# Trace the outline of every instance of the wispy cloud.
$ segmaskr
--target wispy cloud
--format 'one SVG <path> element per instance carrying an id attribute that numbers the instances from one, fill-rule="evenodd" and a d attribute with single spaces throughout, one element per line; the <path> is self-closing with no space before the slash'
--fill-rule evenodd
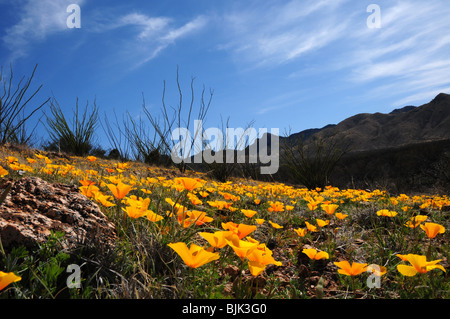
<path id="1" fill-rule="evenodd" d="M 181 23 L 170 17 L 160 16 L 153 16 L 140 12 L 125 12 L 107 8 L 95 7 L 88 11 L 84 11 L 84 7 L 89 7 L 84 0 L 41 0 L 37 1 L 31 0 L 24 0 L 20 6 L 21 10 L 16 23 L 8 28 L 2 38 L 3 45 L 11 51 L 11 60 L 27 56 L 36 44 L 42 43 L 54 34 L 70 30 L 65 23 L 69 14 L 66 10 L 68 5 L 74 3 L 81 5 L 82 21 L 81 31 L 87 36 L 86 41 L 89 41 L 88 34 L 102 34 L 108 43 L 116 43 L 117 47 L 113 48 L 113 52 L 117 52 L 120 57 L 111 54 L 108 58 L 122 58 L 125 54 L 133 69 L 138 67 L 159 55 L 163 50 L 176 41 L 187 36 L 204 27 L 207 23 L 207 18 L 200 15 Z M 123 29 L 126 33 L 120 33 Z"/>
<path id="2" fill-rule="evenodd" d="M 437 91 L 447 89 L 450 85 L 450 58 L 448 54 L 450 47 L 450 36 L 441 30 L 450 30 L 450 8 L 442 1 L 384 1 L 381 6 L 382 20 L 382 28 L 377 30 L 362 29 L 352 35 L 355 43 L 351 51 L 346 52 L 348 61 L 341 63 L 351 70 L 349 78 L 353 83 L 364 85 L 372 85 L 375 92 L 394 97 L 400 94 L 404 95 L 393 103 L 397 104 L 419 102 L 433 98 Z"/>
<path id="3" fill-rule="evenodd" d="M 32 45 L 43 41 L 53 34 L 68 30 L 66 23 L 68 14 L 66 11 L 68 5 L 74 3 L 81 5 L 85 1 L 81 0 L 76 1 L 72 0 L 42 0 L 38 1 L 29 1 L 23 2 L 19 11 L 17 23 L 6 29 L 2 39 L 3 45 L 8 48 L 11 54 L 9 59 L 12 61 L 22 57 L 27 56 Z"/>
<path id="4" fill-rule="evenodd" d="M 108 16 L 103 15 L 90 27 L 94 32 L 108 35 L 114 38 L 117 44 L 116 50 L 119 56 L 125 56 L 130 65 L 129 69 L 135 69 L 139 67 L 158 56 L 163 50 L 177 41 L 194 33 L 202 29 L 207 25 L 208 21 L 207 17 L 200 15 L 188 21 L 181 24 L 170 17 L 158 16 L 152 16 L 139 12 L 132 12 L 123 15 L 112 14 Z M 126 30 L 130 32 L 131 36 L 127 37 L 116 36 L 120 30 Z"/>
<path id="5" fill-rule="evenodd" d="M 220 48 L 231 52 L 240 63 L 254 67 L 275 67 L 288 64 L 292 66 L 290 78 L 295 80 L 304 74 L 314 77 L 314 72 L 322 74 L 339 72 L 340 78 L 350 86 L 359 87 L 370 95 L 381 92 L 394 98 L 399 94 L 404 94 L 405 98 L 398 97 L 397 101 L 414 101 L 423 96 L 433 97 L 435 90 L 449 88 L 450 78 L 445 74 L 450 74 L 450 36 L 442 30 L 450 30 L 450 7 L 442 0 L 425 1 L 381 0 L 375 2 L 381 7 L 381 29 L 370 29 L 365 23 L 370 13 L 365 12 L 368 4 L 345 1 L 297 1 L 293 0 L 285 3 L 259 2 L 253 6 L 238 7 L 224 16 L 224 24 L 230 35 Z M 261 111 L 276 110 L 275 106 Z M 323 62 L 318 62 L 317 56 L 323 57 Z M 314 61 L 314 65 L 309 64 L 308 61 Z"/>
<path id="6" fill-rule="evenodd" d="M 259 3 L 252 7 L 240 8 L 226 14 L 224 18 L 225 29 L 230 35 L 227 43 L 222 44 L 221 48 L 227 49 L 246 61 L 257 66 L 275 66 L 286 63 L 327 46 L 344 34 L 347 27 L 347 20 L 335 13 L 345 1 L 340 0 L 331 2 L 327 1 L 291 1 L 284 3 Z"/>

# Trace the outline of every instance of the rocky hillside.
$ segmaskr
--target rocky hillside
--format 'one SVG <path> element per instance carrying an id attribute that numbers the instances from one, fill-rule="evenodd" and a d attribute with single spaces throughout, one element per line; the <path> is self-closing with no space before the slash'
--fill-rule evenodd
<path id="1" fill-rule="evenodd" d="M 449 139 L 450 137 L 450 95 L 442 93 L 434 98 L 431 102 L 418 107 L 408 106 L 404 108 L 395 110 L 389 114 L 379 113 L 370 114 L 366 113 L 358 114 L 343 121 L 334 126 L 326 127 L 315 134 L 322 137 L 327 138 L 333 136 L 341 140 L 346 140 L 350 147 L 351 151 L 364 151 L 389 148 L 393 148 L 418 143 Z"/>
<path id="2" fill-rule="evenodd" d="M 421 106 L 406 106 L 388 113 L 366 113 L 358 114 L 344 120 L 336 125 L 329 125 L 321 129 L 311 129 L 280 138 L 280 143 L 288 143 L 294 148 L 300 137 L 306 145 L 314 137 L 320 137 L 326 141 L 331 139 L 339 141 L 348 147 L 349 152 L 342 158 L 332 176 L 330 181 L 333 185 L 345 187 L 380 187 L 387 188 L 394 192 L 431 190 L 436 187 L 444 190 L 450 187 L 450 94 L 440 93 L 430 102 Z M 289 171 L 285 169 L 280 172 L 278 178 L 286 182 L 296 182 L 290 179 Z"/>

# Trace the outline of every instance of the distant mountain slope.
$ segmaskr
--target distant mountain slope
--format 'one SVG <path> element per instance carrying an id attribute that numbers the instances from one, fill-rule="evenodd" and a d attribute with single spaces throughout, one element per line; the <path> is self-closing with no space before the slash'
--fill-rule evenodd
<path id="1" fill-rule="evenodd" d="M 358 114 L 346 119 L 334 126 L 326 127 L 314 134 L 321 137 L 326 138 L 332 137 L 345 141 L 349 144 L 352 151 L 363 151 L 396 147 L 417 143 L 447 139 L 450 138 L 450 94 L 439 93 L 431 102 L 418 107 L 408 106 L 404 108 L 395 110 L 389 114 L 379 113 L 370 114 L 366 113 Z"/>
<path id="2" fill-rule="evenodd" d="M 335 168 L 329 181 L 332 185 L 340 187 L 366 187 L 370 188 L 379 187 L 395 192 L 429 191 L 433 192 L 437 190 L 447 193 L 450 189 L 450 94 L 440 93 L 430 102 L 420 106 L 407 106 L 394 110 L 389 113 L 363 113 L 352 116 L 335 125 L 329 125 L 321 129 L 311 129 L 280 138 L 280 144 L 284 143 L 288 147 L 293 147 L 300 141 L 295 137 L 303 137 L 303 141 L 306 146 L 315 137 L 322 138 L 325 142 L 333 140 L 348 146 L 349 152 L 344 155 Z M 275 178 L 284 182 L 297 183 L 288 167 L 283 167 L 283 162 L 280 158 L 281 169 Z M 280 152 L 285 148 L 281 147 Z"/>

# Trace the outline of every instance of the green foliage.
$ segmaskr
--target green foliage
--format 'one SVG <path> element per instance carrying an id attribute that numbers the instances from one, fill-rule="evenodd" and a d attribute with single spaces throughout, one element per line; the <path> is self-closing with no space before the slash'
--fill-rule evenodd
<path id="1" fill-rule="evenodd" d="M 38 65 L 36 65 L 28 79 L 24 82 L 25 76 L 21 79 L 15 89 L 13 82 L 14 77 L 12 67 L 10 69 L 10 74 L 8 79 L 3 76 L 3 67 L 0 71 L 0 97 L 0 146 L 8 143 L 28 145 L 32 140 L 34 129 L 31 133 L 27 132 L 26 123 L 35 113 L 47 104 L 49 98 L 42 103 L 29 109 L 29 106 L 34 103 L 31 102 L 43 86 L 41 85 L 27 96 L 33 78 Z"/>
<path id="2" fill-rule="evenodd" d="M 50 105 L 51 116 L 46 115 L 48 130 L 51 140 L 51 144 L 46 147 L 48 148 L 57 148 L 58 151 L 61 151 L 78 156 L 83 156 L 89 153 L 93 146 L 95 132 L 98 122 L 98 108 L 95 102 L 92 108 L 87 103 L 82 114 L 79 111 L 78 98 L 76 102 L 76 107 L 73 114 L 72 123 L 72 127 L 70 124 L 56 100 L 53 100 Z"/>
<path id="3" fill-rule="evenodd" d="M 296 183 L 303 185 L 309 189 L 323 188 L 329 184 L 329 177 L 338 162 L 348 150 L 347 148 L 338 141 L 331 138 L 327 139 L 314 136 L 306 140 L 301 136 L 291 140 L 280 143 L 281 148 L 280 155 L 280 162 L 294 179 Z"/>

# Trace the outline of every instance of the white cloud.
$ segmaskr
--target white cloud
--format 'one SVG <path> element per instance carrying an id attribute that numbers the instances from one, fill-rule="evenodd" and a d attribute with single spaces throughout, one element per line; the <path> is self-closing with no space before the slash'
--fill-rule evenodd
<path id="1" fill-rule="evenodd" d="M 344 18 L 338 14 L 339 7 L 347 1 L 290 1 L 285 3 L 267 4 L 259 3 L 253 7 L 239 8 L 225 15 L 223 20 L 224 28 L 229 33 L 228 42 L 220 44 L 219 48 L 232 51 L 237 57 L 257 66 L 277 65 L 286 63 L 327 46 L 342 36 L 347 28 L 348 19 Z"/>
<path id="2" fill-rule="evenodd" d="M 5 30 L 5 34 L 2 38 L 3 45 L 11 52 L 10 61 L 27 55 L 31 45 L 45 40 L 48 36 L 68 29 L 66 23 L 67 18 L 69 14 L 66 11 L 68 5 L 74 3 L 81 5 L 84 1 L 64 0 L 44 0 L 34 1 L 30 0 L 23 3 L 18 12 L 18 22 Z"/>
<path id="3" fill-rule="evenodd" d="M 150 16 L 141 12 L 119 13 L 115 9 L 97 7 L 86 12 L 83 11 L 84 0 L 25 0 L 20 6 L 17 23 L 6 29 L 5 34 L 2 38 L 3 45 L 11 52 L 11 60 L 26 56 L 33 49 L 33 45 L 42 43 L 54 34 L 68 30 L 66 23 L 67 18 L 70 13 L 66 13 L 67 5 L 74 3 L 80 5 L 82 12 L 82 31 L 86 34 L 91 33 L 104 34 L 105 38 L 113 39 L 118 48 L 113 52 L 118 52 L 120 56 L 126 55 L 131 64 L 137 67 L 156 57 L 168 46 L 202 28 L 207 24 L 207 17 L 199 16 L 181 24 L 170 17 L 160 16 Z M 113 33 L 119 29 L 127 30 L 131 36 L 125 37 Z"/>
<path id="4" fill-rule="evenodd" d="M 174 26 L 175 23 L 172 19 L 164 17 L 151 17 L 140 14 L 132 14 L 124 16 L 120 19 L 121 23 L 115 27 L 122 27 L 137 26 L 139 30 L 137 36 L 126 40 L 125 46 L 128 57 L 132 57 L 134 62 L 132 69 L 139 67 L 158 56 L 161 52 L 176 41 L 204 28 L 208 21 L 205 16 L 199 16 L 179 26 Z"/>
<path id="5" fill-rule="evenodd" d="M 124 16 L 119 19 L 119 22 L 114 24 L 114 28 L 122 27 L 124 26 L 135 25 L 140 27 L 140 31 L 137 37 L 140 39 L 147 39 L 153 36 L 160 31 L 165 29 L 171 21 L 171 19 L 164 17 L 149 17 L 145 15 L 138 13 L 132 13 Z"/>
<path id="6" fill-rule="evenodd" d="M 342 61 L 342 67 L 350 71 L 349 80 L 357 85 L 368 85 L 372 87 L 370 95 L 382 94 L 386 97 L 407 96 L 403 98 L 399 98 L 394 102 L 395 106 L 403 103 L 420 102 L 422 98 L 441 92 L 450 86 L 450 58 L 448 54 L 450 47 L 450 36 L 442 30 L 450 30 L 450 8 L 442 1 L 396 1 L 394 2 L 385 2 L 381 7 L 382 28 L 375 30 L 366 29 L 355 32 L 352 36 L 355 44 L 346 54 L 346 61 Z"/>

